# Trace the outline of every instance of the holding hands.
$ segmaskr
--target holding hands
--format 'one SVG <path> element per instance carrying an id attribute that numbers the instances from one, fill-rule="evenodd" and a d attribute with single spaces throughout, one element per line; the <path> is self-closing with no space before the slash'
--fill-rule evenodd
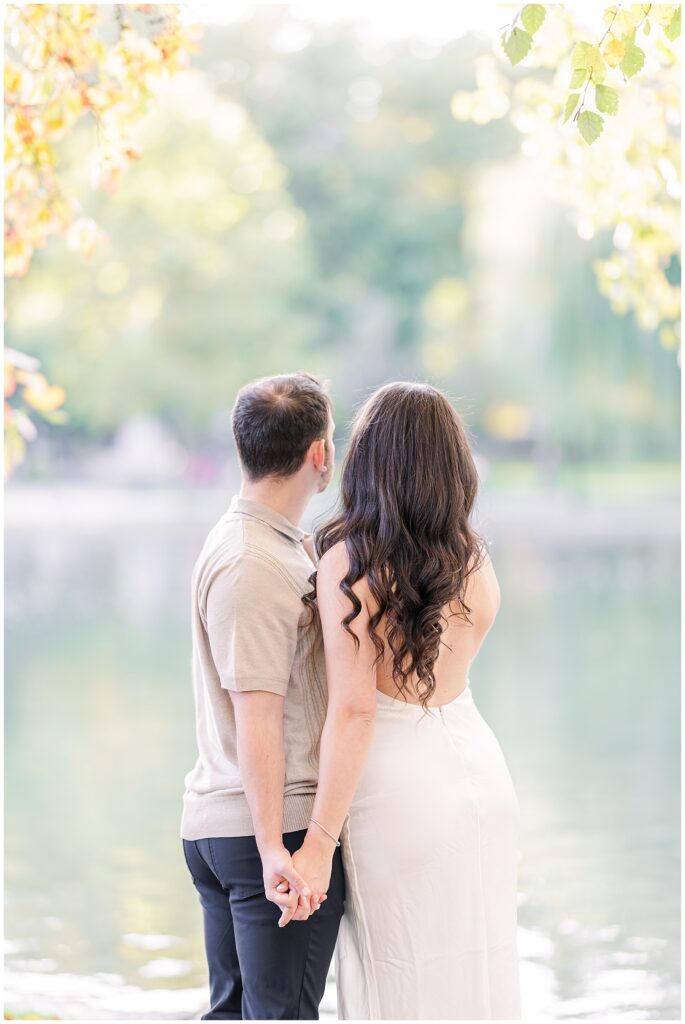
<path id="1" fill-rule="evenodd" d="M 282 928 L 292 920 L 307 920 L 327 898 L 326 894 L 330 883 L 333 853 L 338 842 L 324 830 L 319 828 L 307 832 L 303 845 L 291 856 L 284 847 L 269 853 L 263 859 L 265 895 L 282 910 L 278 924 Z"/>
<path id="2" fill-rule="evenodd" d="M 311 889 L 305 880 L 296 869 L 289 851 L 282 845 L 261 851 L 265 895 L 267 899 L 277 905 L 281 909 L 280 928 L 292 919 L 305 920 L 310 916 L 310 905 Z"/>

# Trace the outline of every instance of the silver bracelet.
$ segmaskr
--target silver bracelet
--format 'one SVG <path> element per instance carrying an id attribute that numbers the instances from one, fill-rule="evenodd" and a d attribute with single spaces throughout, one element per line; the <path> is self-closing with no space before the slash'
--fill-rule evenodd
<path id="1" fill-rule="evenodd" d="M 336 839 L 334 835 L 327 830 L 321 823 L 310 817 L 310 821 L 315 824 L 327 834 L 335 843 L 337 848 L 341 846 L 340 841 Z"/>

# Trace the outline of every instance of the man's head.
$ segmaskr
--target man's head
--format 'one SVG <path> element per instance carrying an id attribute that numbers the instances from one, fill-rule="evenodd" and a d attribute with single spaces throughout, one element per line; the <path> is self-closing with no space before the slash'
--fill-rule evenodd
<path id="1" fill-rule="evenodd" d="M 311 491 L 322 491 L 331 480 L 334 468 L 333 423 L 331 402 L 321 381 L 305 373 L 298 372 L 259 379 L 243 387 L 238 394 L 232 413 L 233 431 L 243 472 L 252 483 L 269 478 L 275 482 L 301 474 L 304 486 L 311 486 Z"/>

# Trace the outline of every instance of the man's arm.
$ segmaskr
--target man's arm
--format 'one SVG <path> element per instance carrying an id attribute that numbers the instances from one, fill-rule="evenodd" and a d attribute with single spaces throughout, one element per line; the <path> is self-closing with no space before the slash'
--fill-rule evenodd
<path id="1" fill-rule="evenodd" d="M 305 919 L 310 911 L 308 887 L 300 875 L 293 870 L 291 858 L 282 841 L 282 827 L 285 762 L 283 731 L 284 702 L 296 649 L 300 606 L 292 597 L 285 579 L 267 560 L 247 554 L 225 566 L 210 583 L 206 599 L 206 626 L 213 658 L 222 686 L 230 693 L 236 721 L 238 763 L 264 868 L 266 897 L 283 909 L 281 925 L 292 918 Z M 286 896 L 275 888 L 284 878 L 295 891 Z"/>
<path id="2" fill-rule="evenodd" d="M 266 898 L 283 908 L 279 926 L 285 926 L 291 919 L 302 920 L 309 916 L 309 888 L 299 873 L 294 869 L 290 855 L 282 841 L 283 796 L 285 769 L 283 734 L 284 697 L 265 691 L 231 692 L 236 722 L 238 757 L 243 785 L 251 813 L 256 839 L 263 867 Z M 285 879 L 292 890 L 286 894 L 276 889 Z M 298 894 L 304 898 L 298 901 Z"/>

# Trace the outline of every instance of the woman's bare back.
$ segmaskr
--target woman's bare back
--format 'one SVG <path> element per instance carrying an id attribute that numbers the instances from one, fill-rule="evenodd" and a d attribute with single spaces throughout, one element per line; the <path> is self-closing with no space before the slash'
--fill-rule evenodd
<path id="1" fill-rule="evenodd" d="M 489 556 L 486 552 L 479 568 L 469 576 L 464 599 L 470 610 L 471 625 L 455 613 L 456 606 L 446 613 L 447 621 L 442 637 L 440 652 L 435 667 L 436 688 L 429 702 L 429 706 L 446 704 L 453 700 L 466 688 L 470 667 L 495 619 L 500 603 L 500 592 L 496 574 Z M 385 656 L 376 669 L 376 688 L 389 696 L 403 700 L 392 677 L 392 659 L 386 644 Z M 410 703 L 420 703 L 412 685 L 413 694 L 403 694 Z M 383 621 L 379 625 L 379 633 L 383 628 Z"/>

